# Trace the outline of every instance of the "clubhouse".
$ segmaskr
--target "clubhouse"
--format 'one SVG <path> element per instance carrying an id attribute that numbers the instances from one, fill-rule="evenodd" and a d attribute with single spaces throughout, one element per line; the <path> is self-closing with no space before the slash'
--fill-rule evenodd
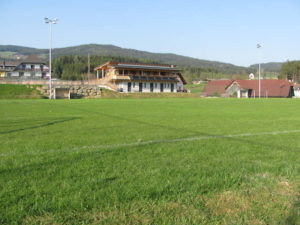
<path id="1" fill-rule="evenodd" d="M 106 85 L 115 90 L 121 92 L 179 92 L 184 90 L 183 86 L 186 82 L 183 77 L 180 70 L 175 67 L 175 65 L 157 64 L 125 63 L 124 63 L 110 61 L 95 68 L 95 70 L 97 73 L 97 78 L 101 84 Z"/>

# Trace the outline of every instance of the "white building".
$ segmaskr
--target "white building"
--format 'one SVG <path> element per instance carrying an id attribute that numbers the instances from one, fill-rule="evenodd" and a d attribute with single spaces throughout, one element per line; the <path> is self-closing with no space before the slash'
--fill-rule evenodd
<path id="1" fill-rule="evenodd" d="M 49 69 L 45 62 L 44 62 L 35 56 L 31 55 L 24 60 L 22 61 L 14 61 L 12 62 L 4 61 L 0 63 L 0 77 L 25 78 L 43 78 L 48 76 L 49 74 Z"/>

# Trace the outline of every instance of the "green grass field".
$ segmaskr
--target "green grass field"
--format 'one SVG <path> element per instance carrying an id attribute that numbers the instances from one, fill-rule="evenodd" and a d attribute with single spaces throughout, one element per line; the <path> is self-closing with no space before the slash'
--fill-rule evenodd
<path id="1" fill-rule="evenodd" d="M 84 100 L 0 100 L 0 224 L 300 224 L 300 101 L 296 99 L 178 99 L 106 99 Z"/>

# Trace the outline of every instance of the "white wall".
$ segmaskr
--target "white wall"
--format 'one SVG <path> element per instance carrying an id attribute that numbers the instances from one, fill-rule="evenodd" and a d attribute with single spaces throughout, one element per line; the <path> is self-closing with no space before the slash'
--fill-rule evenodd
<path id="1" fill-rule="evenodd" d="M 150 93 L 150 83 L 152 82 L 131 82 L 131 92 L 139 92 L 139 83 L 142 83 L 143 85 L 143 87 L 142 92 L 149 93 Z M 128 82 L 121 82 L 117 84 L 117 85 L 119 89 L 123 89 L 123 92 L 127 92 L 128 88 Z M 153 81 L 153 93 L 160 93 L 160 83 L 154 83 Z M 171 91 L 171 83 L 162 83 L 164 84 L 164 88 L 163 92 L 168 93 L 170 93 Z M 178 85 L 174 84 L 174 90 L 173 92 L 177 92 L 177 86 Z M 146 87 L 145 85 L 146 83 Z"/>
<path id="2" fill-rule="evenodd" d="M 17 76 L 18 77 L 19 76 L 19 72 L 13 72 L 12 71 L 11 76 Z"/>
<path id="3" fill-rule="evenodd" d="M 294 93 L 294 94 L 296 98 L 300 98 L 300 89 L 296 90 L 295 88 Z"/>

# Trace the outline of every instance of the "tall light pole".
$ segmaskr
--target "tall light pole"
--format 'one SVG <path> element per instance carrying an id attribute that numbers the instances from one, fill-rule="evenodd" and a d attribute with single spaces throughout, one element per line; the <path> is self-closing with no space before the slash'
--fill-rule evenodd
<path id="1" fill-rule="evenodd" d="M 262 59 L 259 59 L 259 83 L 258 81 L 259 85 L 259 91 L 258 89 L 259 95 L 258 95 L 260 99 L 261 95 L 261 65 L 260 60 Z M 257 49 L 260 49 L 262 46 L 259 44 L 257 44 Z"/>
<path id="2" fill-rule="evenodd" d="M 52 24 L 57 24 L 58 19 L 54 18 L 55 19 L 44 18 L 45 22 L 45 23 L 49 24 L 49 99 L 52 99 L 52 73 L 51 75 L 52 71 Z"/>

